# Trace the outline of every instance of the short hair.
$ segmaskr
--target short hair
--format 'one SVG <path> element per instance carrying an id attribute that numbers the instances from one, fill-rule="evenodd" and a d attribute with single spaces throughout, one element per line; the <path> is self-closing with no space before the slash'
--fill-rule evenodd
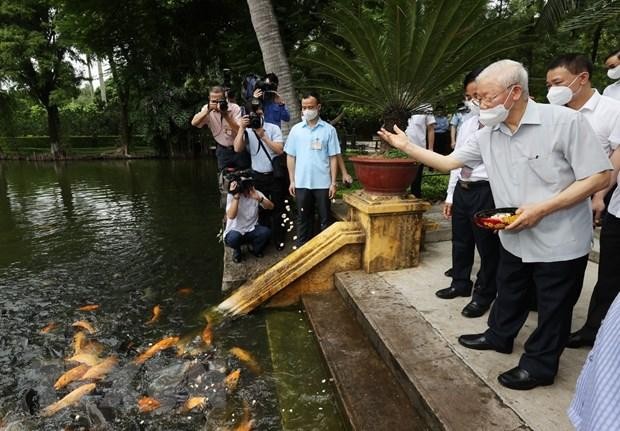
<path id="1" fill-rule="evenodd" d="M 301 98 L 302 100 L 305 99 L 312 97 L 314 97 L 317 101 L 318 105 L 319 103 L 320 105 L 321 101 L 318 91 L 314 90 L 310 90 L 303 93 Z"/>
<path id="2" fill-rule="evenodd" d="M 608 53 L 608 54 L 604 59 L 605 62 L 610 58 L 615 56 L 620 57 L 620 48 L 619 48 L 615 50 Z"/>
<path id="3" fill-rule="evenodd" d="M 211 87 L 210 88 L 209 92 L 212 93 L 219 93 L 224 94 L 226 93 L 225 88 L 219 85 L 216 85 Z"/>
<path id="4" fill-rule="evenodd" d="M 465 90 L 470 83 L 475 81 L 479 74 L 482 72 L 483 68 L 481 67 L 477 67 L 471 71 L 466 75 L 465 76 L 463 82 L 463 89 Z"/>
<path id="5" fill-rule="evenodd" d="M 585 55 L 578 53 L 567 53 L 569 54 L 564 54 L 557 57 L 550 62 L 547 67 L 547 71 L 560 67 L 566 68 L 571 74 L 576 75 L 587 71 L 591 78 L 593 71 L 593 65 L 590 59 Z"/>
<path id="6" fill-rule="evenodd" d="M 507 88 L 512 85 L 517 84 L 521 85 L 523 94 L 527 96 L 529 95 L 528 82 L 528 73 L 522 63 L 508 59 L 504 59 L 495 62 L 488 66 L 476 77 L 476 83 L 486 79 L 491 79 L 496 81 Z"/>
<path id="7" fill-rule="evenodd" d="M 265 76 L 265 80 L 269 80 L 269 82 L 276 85 L 276 87 L 279 83 L 279 80 L 276 74 L 274 73 L 267 73 Z"/>

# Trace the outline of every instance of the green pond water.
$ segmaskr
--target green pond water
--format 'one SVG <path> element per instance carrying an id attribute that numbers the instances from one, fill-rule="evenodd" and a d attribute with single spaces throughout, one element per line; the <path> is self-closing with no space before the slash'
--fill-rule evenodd
<path id="1" fill-rule="evenodd" d="M 198 337 L 206 324 L 202 312 L 219 303 L 223 248 L 217 237 L 223 216 L 216 187 L 216 167 L 213 160 L 173 161 L 140 161 L 112 162 L 30 163 L 10 162 L 0 163 L 0 429 L 13 430 L 233 430 L 242 420 L 245 405 L 257 430 L 338 430 L 347 428 L 339 411 L 333 386 L 303 311 L 296 309 L 263 311 L 213 327 L 213 345 L 208 349 Z M 59 376 L 76 365 L 65 361 L 74 353 L 72 322 L 86 319 L 96 331 L 87 338 L 100 343 L 100 357 L 116 356 L 119 364 L 79 403 L 45 419 L 39 415 L 42 410 L 85 382 L 75 382 L 57 392 L 52 386 Z M 163 351 L 141 366 L 132 362 L 137 355 L 162 338 L 176 335 L 187 341 L 189 353 L 180 357 L 173 348 Z M 239 346 L 253 355 L 261 370 L 255 373 L 228 351 Z M 142 396 L 154 397 L 161 406 L 151 413 L 139 413 L 137 402 Z M 189 412 L 180 412 L 185 399 L 196 396 L 205 397 L 205 405 Z M 227 390 L 222 379 L 234 369 L 242 370 L 237 389 Z M 155 304 L 163 311 L 157 321 L 148 325 Z M 77 309 L 86 304 L 99 304 L 98 310 L 86 312 Z M 52 331 L 40 333 L 47 324 L 57 325 Z"/>

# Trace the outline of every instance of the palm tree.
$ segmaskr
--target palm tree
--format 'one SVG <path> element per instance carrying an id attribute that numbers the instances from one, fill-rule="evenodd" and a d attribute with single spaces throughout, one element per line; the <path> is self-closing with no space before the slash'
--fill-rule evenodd
<path id="1" fill-rule="evenodd" d="M 463 73 L 516 46 L 509 41 L 515 32 L 502 32 L 496 22 L 483 21 L 487 0 L 384 0 L 380 9 L 368 7 L 376 2 L 353 1 L 338 1 L 325 19 L 330 22 L 338 42 L 316 42 L 313 54 L 302 59 L 315 67 L 323 80 L 317 87 L 328 91 L 335 100 L 369 107 L 382 113 L 386 126 L 396 123 L 403 128 L 412 112 L 425 103 L 436 101 L 449 85 L 459 81 Z"/>
<path id="2" fill-rule="evenodd" d="M 262 53 L 265 70 L 268 73 L 275 73 L 279 79 L 278 91 L 286 102 L 291 116 L 291 124 L 299 122 L 300 118 L 299 106 L 297 100 L 294 89 L 289 65 L 282 42 L 277 22 L 272 4 L 270 0 L 247 0 L 252 22 Z M 285 124 L 283 130 L 288 128 Z M 286 130 L 282 132 L 286 134 Z"/>

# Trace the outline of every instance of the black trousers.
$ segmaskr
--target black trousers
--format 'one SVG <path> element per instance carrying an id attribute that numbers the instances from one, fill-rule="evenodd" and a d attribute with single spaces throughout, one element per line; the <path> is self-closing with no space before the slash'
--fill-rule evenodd
<path id="1" fill-rule="evenodd" d="M 422 178 L 424 167 L 424 165 L 420 164 L 419 163 L 417 172 L 415 177 L 411 185 L 410 191 L 415 197 L 420 198 L 422 197 L 421 190 Z"/>
<path id="2" fill-rule="evenodd" d="M 559 359 L 569 336 L 574 300 L 580 293 L 588 256 L 566 261 L 550 262 L 525 263 L 518 257 L 513 255 L 500 246 L 500 262 L 497 275 L 498 295 L 491 309 L 488 323 L 489 327 L 485 334 L 492 344 L 503 347 L 510 347 L 529 314 L 527 290 L 531 285 L 535 286 L 538 299 L 538 324 L 524 345 L 525 351 L 521 358 L 519 365 L 537 379 L 553 379 L 557 373 Z"/>
<path id="3" fill-rule="evenodd" d="M 620 291 L 620 219 L 608 213 L 603 220 L 600 238 L 600 255 L 598 271 L 598 279 L 592 293 L 588 310 L 587 319 L 583 330 L 590 331 L 592 336 L 595 336 L 612 303 Z"/>
<path id="4" fill-rule="evenodd" d="M 448 155 L 452 152 L 450 132 L 446 131 L 447 132 L 435 133 L 434 152 L 444 155 Z"/>
<path id="5" fill-rule="evenodd" d="M 471 273 L 474 260 L 474 251 L 476 247 L 481 258 L 481 264 L 476 287 L 473 294 L 473 300 L 482 304 L 489 304 L 495 299 L 497 290 L 496 274 L 499 261 L 499 237 L 490 230 L 480 228 L 474 224 L 473 217 L 476 212 L 485 209 L 495 208 L 494 202 L 489 183 L 485 181 L 467 184 L 458 183 L 455 189 L 452 210 L 452 266 L 453 270 L 451 287 L 465 293 L 472 291 Z"/>
<path id="6" fill-rule="evenodd" d="M 274 210 L 266 210 L 259 206 L 259 224 L 270 228 L 272 233 L 273 239 L 276 246 L 285 242 L 286 235 L 286 226 L 282 227 L 283 221 L 282 214 L 285 214 L 285 204 L 284 206 L 285 194 L 284 185 L 281 179 L 276 178 L 271 174 L 262 174 L 254 171 L 254 176 L 255 188 L 260 191 L 270 200 L 274 203 Z"/>
<path id="7" fill-rule="evenodd" d="M 298 214 L 297 233 L 297 246 L 301 246 L 313 237 L 314 217 L 315 206 L 319 216 L 319 224 L 321 232 L 329 226 L 330 218 L 330 210 L 329 189 L 314 189 L 296 188 L 295 193 Z"/>

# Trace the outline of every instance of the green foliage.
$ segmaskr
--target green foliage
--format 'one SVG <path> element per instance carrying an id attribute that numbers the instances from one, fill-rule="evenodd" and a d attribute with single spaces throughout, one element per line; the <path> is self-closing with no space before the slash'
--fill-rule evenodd
<path id="1" fill-rule="evenodd" d="M 484 15 L 486 0 L 440 0 L 429 2 L 410 0 L 385 0 L 378 9 L 373 3 L 359 0 L 353 3 L 342 1 L 334 3 L 334 10 L 324 16 L 343 43 L 317 41 L 314 54 L 303 60 L 318 68 L 322 75 L 335 80 L 337 84 L 316 85 L 330 92 L 335 100 L 367 106 L 384 114 L 396 112 L 409 114 L 422 103 L 431 103 L 439 98 L 442 91 L 461 77 L 464 72 L 501 52 L 509 51 L 513 46 L 509 43 L 512 33 L 502 31 L 496 22 L 484 22 L 479 18 Z M 493 30 L 493 38 L 482 37 Z"/>

